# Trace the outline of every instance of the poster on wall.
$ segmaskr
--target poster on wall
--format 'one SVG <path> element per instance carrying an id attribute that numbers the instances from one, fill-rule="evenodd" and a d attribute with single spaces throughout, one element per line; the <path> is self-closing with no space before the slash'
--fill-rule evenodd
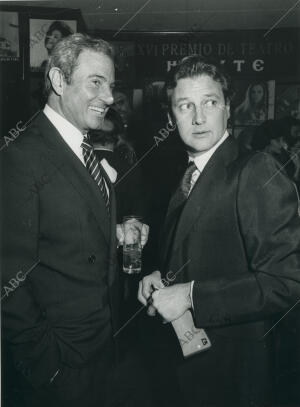
<path id="1" fill-rule="evenodd" d="M 291 116 L 299 120 L 300 120 L 300 84 L 279 84 L 276 88 L 276 103 L 275 114 L 276 120 L 287 116 Z"/>
<path id="2" fill-rule="evenodd" d="M 31 71 L 41 72 L 44 70 L 48 56 L 55 45 L 59 40 L 77 31 L 77 20 L 56 20 L 34 19 L 29 19 L 30 39 L 30 67 Z"/>
<path id="3" fill-rule="evenodd" d="M 274 118 L 275 83 L 274 79 L 267 81 L 255 81 L 251 82 L 241 81 L 237 81 L 235 85 L 236 94 L 233 103 L 233 110 L 232 108 L 234 126 L 240 126 L 259 125 L 265 121 Z"/>
<path id="4" fill-rule="evenodd" d="M 14 12 L 7 12 L 1 11 L 0 14 L 0 61 L 5 62 L 18 61 L 20 56 L 19 47 L 19 28 L 18 13 Z"/>

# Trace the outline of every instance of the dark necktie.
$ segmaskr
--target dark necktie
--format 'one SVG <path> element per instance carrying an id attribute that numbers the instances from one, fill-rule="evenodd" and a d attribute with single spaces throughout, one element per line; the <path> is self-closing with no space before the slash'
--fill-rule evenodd
<path id="1" fill-rule="evenodd" d="M 189 198 L 188 197 L 191 186 L 192 175 L 197 168 L 193 160 L 188 164 L 188 166 L 185 172 L 181 181 L 180 188 L 185 198 Z"/>
<path id="2" fill-rule="evenodd" d="M 83 150 L 83 155 L 85 164 L 88 171 L 99 187 L 101 191 L 108 213 L 110 212 L 109 203 L 109 197 L 107 192 L 105 180 L 102 174 L 102 170 L 101 165 L 98 161 L 94 152 L 93 148 L 89 142 L 88 138 L 85 136 L 81 146 Z"/>

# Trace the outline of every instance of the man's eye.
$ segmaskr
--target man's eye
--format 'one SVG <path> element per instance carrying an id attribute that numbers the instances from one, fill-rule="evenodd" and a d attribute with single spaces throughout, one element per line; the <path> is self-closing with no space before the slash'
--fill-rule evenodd
<path id="1" fill-rule="evenodd" d="M 179 108 L 181 111 L 185 111 L 191 109 L 192 105 L 192 103 L 184 103 L 180 105 Z"/>
<path id="2" fill-rule="evenodd" d="M 95 79 L 95 80 L 92 81 L 92 83 L 96 86 L 100 86 L 101 83 L 100 80 Z"/>
<path id="3" fill-rule="evenodd" d="M 213 99 L 211 99 L 204 102 L 204 107 L 209 109 L 217 107 L 218 103 L 218 101 Z"/>

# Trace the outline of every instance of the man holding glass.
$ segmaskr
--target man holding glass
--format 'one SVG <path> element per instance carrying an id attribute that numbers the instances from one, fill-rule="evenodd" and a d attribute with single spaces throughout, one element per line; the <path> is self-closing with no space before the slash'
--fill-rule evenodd
<path id="1" fill-rule="evenodd" d="M 211 348 L 184 360 L 178 356 L 179 347 L 174 344 L 174 352 L 168 355 L 168 364 L 173 359 L 176 373 L 173 384 L 174 389 L 180 388 L 182 397 L 188 406 L 231 406 L 266 406 L 270 400 L 271 353 L 272 321 L 293 306 L 300 299 L 300 221 L 298 213 L 298 201 L 295 187 L 280 170 L 280 166 L 270 155 L 263 153 L 240 153 L 235 141 L 226 130 L 232 92 L 230 80 L 219 66 L 197 56 L 190 56 L 182 60 L 175 68 L 167 86 L 171 117 L 176 124 L 189 156 L 189 165 L 169 204 L 161 242 L 161 268 L 143 279 L 140 283 L 138 297 L 143 304 L 152 303 L 148 310 L 149 316 L 157 312 L 168 322 L 177 320 L 191 310 L 196 328 L 204 328 L 211 342 Z M 171 270 L 173 277 L 164 288 L 162 282 Z M 188 341 L 187 337 L 180 339 L 182 347 Z M 166 349 L 172 347 L 171 339 Z"/>
<path id="2" fill-rule="evenodd" d="M 115 196 L 111 181 L 102 165 L 97 161 L 88 136 L 88 130 L 101 128 L 107 110 L 113 102 L 114 68 L 112 47 L 105 41 L 80 34 L 74 34 L 63 39 L 56 44 L 47 63 L 46 78 L 47 104 L 24 134 L 1 153 L 2 167 L 6 176 L 2 178 L 5 193 L 2 202 L 5 236 L 3 243 L 3 264 L 2 283 L 6 290 L 1 302 L 3 313 L 3 337 L 12 355 L 15 367 L 20 372 L 12 377 L 13 387 L 21 389 L 13 395 L 22 397 L 19 405 L 57 407 L 102 406 L 113 397 L 123 397 L 123 390 L 113 386 L 124 382 L 117 380 L 115 332 L 118 328 L 118 285 Z M 113 387 L 115 394 L 107 395 Z M 21 281 L 16 285 L 18 275 Z"/>

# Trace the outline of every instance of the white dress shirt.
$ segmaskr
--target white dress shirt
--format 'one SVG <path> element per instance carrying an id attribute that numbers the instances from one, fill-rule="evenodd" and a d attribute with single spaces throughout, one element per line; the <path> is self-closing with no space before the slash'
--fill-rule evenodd
<path id="1" fill-rule="evenodd" d="M 201 173 L 212 156 L 219 146 L 226 140 L 229 135 L 228 131 L 226 130 L 224 134 L 218 142 L 210 149 L 202 154 L 198 156 L 194 157 L 189 156 L 189 162 L 194 161 L 195 165 L 196 165 L 197 169 L 193 172 L 191 180 L 191 186 L 189 192 L 190 193 L 194 186 Z M 190 292 L 190 296 L 192 308 L 193 308 L 193 298 L 192 294 L 193 294 L 194 279 L 191 283 Z"/>
<path id="2" fill-rule="evenodd" d="M 210 149 L 202 154 L 198 156 L 194 157 L 189 156 L 189 162 L 193 161 L 196 165 L 197 169 L 193 172 L 191 180 L 191 186 L 189 192 L 190 193 L 194 186 L 198 178 L 203 171 L 206 165 L 214 153 L 221 144 L 226 140 L 229 135 L 228 131 L 226 130 L 224 134 L 218 142 Z"/>
<path id="3" fill-rule="evenodd" d="M 86 134 L 82 134 L 77 128 L 66 119 L 54 110 L 47 104 L 46 104 L 43 111 L 44 113 L 54 126 L 60 134 L 63 139 L 72 150 L 79 159 L 85 165 L 82 148 L 81 145 Z"/>
<path id="4" fill-rule="evenodd" d="M 70 148 L 79 159 L 85 167 L 86 167 L 83 155 L 83 150 L 81 146 L 84 138 L 88 134 L 83 134 L 72 124 L 66 119 L 58 113 L 47 104 L 46 104 L 43 111 L 44 113 L 54 126 L 57 130 L 63 139 Z M 109 197 L 109 189 L 107 184 L 104 179 L 106 190 Z"/>

